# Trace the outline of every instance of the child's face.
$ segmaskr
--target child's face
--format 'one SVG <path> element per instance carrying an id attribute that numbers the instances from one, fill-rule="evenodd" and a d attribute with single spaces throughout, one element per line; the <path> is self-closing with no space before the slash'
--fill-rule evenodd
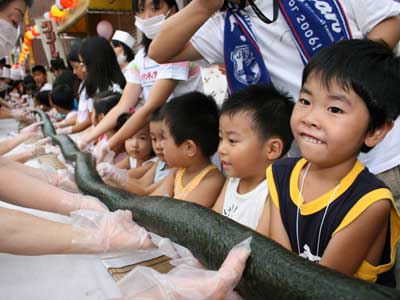
<path id="1" fill-rule="evenodd" d="M 157 156 L 161 161 L 165 161 L 165 158 L 163 152 L 162 142 L 163 138 L 163 130 L 162 132 L 163 126 L 163 122 L 161 121 L 151 121 L 150 124 L 150 135 L 152 143 L 153 150 Z"/>
<path id="2" fill-rule="evenodd" d="M 38 87 L 40 87 L 46 83 L 47 81 L 47 76 L 41 72 L 37 71 L 35 72 L 33 72 L 33 77 L 35 82 Z"/>
<path id="3" fill-rule="evenodd" d="M 149 128 L 150 127 L 146 126 L 139 131 L 131 138 L 125 141 L 125 148 L 128 155 L 137 159 L 148 159 L 151 153 L 152 148 L 151 143 L 151 141 L 149 132 Z"/>
<path id="4" fill-rule="evenodd" d="M 163 147 L 163 152 L 165 160 L 169 166 L 174 167 L 183 167 L 181 158 L 184 157 L 183 151 L 182 147 L 177 145 L 171 133 L 169 128 L 165 122 L 163 122 L 162 127 L 162 134 L 163 138 L 161 144 L 162 149 Z"/>
<path id="5" fill-rule="evenodd" d="M 291 119 L 291 126 L 294 137 L 298 144 L 302 155 L 308 160 L 319 165 L 326 167 L 341 164 L 347 161 L 354 161 L 366 139 L 369 120 L 369 112 L 363 100 L 351 89 L 345 90 L 333 81 L 330 85 L 329 91 L 317 76 L 310 74 L 301 91 L 297 102 L 294 108 Z"/>
<path id="6" fill-rule="evenodd" d="M 265 152 L 266 154 L 267 141 L 263 142 L 253 128 L 250 117 L 245 113 L 235 113 L 234 115 L 224 114 L 220 117 L 219 124 L 219 131 L 220 141 L 218 149 L 218 153 L 222 164 L 223 169 L 227 176 L 244 179 L 245 178 L 259 177 L 265 174 L 265 169 L 270 163 L 266 157 Z"/>

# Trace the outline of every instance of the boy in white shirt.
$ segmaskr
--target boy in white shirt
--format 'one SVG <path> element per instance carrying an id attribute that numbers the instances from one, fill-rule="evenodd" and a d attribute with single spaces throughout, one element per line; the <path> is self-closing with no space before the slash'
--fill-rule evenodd
<path id="1" fill-rule="evenodd" d="M 220 140 L 218 151 L 224 172 L 228 177 L 213 209 L 217 212 L 226 216 L 265 235 L 267 234 L 268 212 L 266 202 L 268 191 L 265 175 L 265 169 L 275 160 L 285 155 L 289 149 L 293 138 L 290 128 L 290 117 L 294 105 L 290 98 L 276 90 L 273 86 L 252 86 L 234 94 L 223 104 L 220 113 L 220 126 L 219 130 Z"/>

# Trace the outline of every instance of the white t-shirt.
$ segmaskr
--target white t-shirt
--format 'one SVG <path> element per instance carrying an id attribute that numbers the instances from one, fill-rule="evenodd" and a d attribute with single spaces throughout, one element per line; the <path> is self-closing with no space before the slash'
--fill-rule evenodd
<path id="1" fill-rule="evenodd" d="M 50 83 L 46 83 L 40 88 L 40 92 L 45 91 L 51 91 L 52 89 L 52 84 Z"/>
<path id="2" fill-rule="evenodd" d="M 85 84 L 82 81 L 79 87 L 80 94 L 79 95 L 78 111 L 78 115 L 77 119 L 78 123 L 82 123 L 83 122 L 89 118 L 89 99 L 86 92 L 86 88 L 82 86 Z"/>
<path id="3" fill-rule="evenodd" d="M 132 83 L 141 85 L 143 89 L 143 97 L 144 103 L 148 98 L 152 87 L 157 79 L 173 79 L 179 81 L 177 86 L 174 91 L 170 96 L 169 99 L 192 91 L 198 91 L 202 92 L 203 90 L 200 67 L 196 63 L 190 62 L 184 62 L 165 64 L 159 64 L 145 55 L 144 48 L 141 48 L 136 55 L 134 60 L 127 66 L 128 71 L 126 79 L 128 83 Z"/>
<path id="4" fill-rule="evenodd" d="M 237 192 L 240 181 L 240 178 L 229 178 L 229 179 L 225 193 L 223 209 L 222 214 L 239 223 L 255 230 L 259 222 L 268 194 L 268 186 L 266 180 L 262 181 L 258 186 L 248 193 L 240 194 Z"/>
<path id="5" fill-rule="evenodd" d="M 302 74 L 304 66 L 291 35 L 289 27 L 280 11 L 277 21 L 271 24 L 265 24 L 256 16 L 250 6 L 246 10 L 253 24 L 253 30 L 270 75 L 272 81 L 277 88 L 289 92 L 297 100 L 300 91 Z M 353 38 L 364 38 L 372 28 L 385 19 L 400 14 L 400 4 L 390 0 L 341 0 L 340 2 L 346 14 Z M 225 13 L 217 13 L 205 23 L 191 39 L 191 45 L 210 63 L 224 63 L 224 54 L 223 50 Z M 375 149 L 361 157 L 363 163 L 373 172 L 382 172 L 400 164 L 400 126 L 395 126 L 388 137 Z M 267 16 L 271 19 L 273 10 L 273 1 L 257 1 L 257 6 Z"/>

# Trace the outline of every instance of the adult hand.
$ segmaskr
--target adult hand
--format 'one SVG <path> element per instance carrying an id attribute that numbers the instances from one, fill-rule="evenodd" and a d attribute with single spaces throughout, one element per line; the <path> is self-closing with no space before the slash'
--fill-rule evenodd
<path id="1" fill-rule="evenodd" d="M 61 198 L 59 202 L 61 207 L 60 206 L 60 211 L 71 213 L 71 212 L 83 209 L 84 210 L 107 211 L 108 209 L 100 200 L 94 197 L 88 195 L 84 195 L 76 193 L 66 193 L 66 195 Z"/>
<path id="2" fill-rule="evenodd" d="M 152 243 L 147 231 L 132 221 L 132 215 L 130 211 L 119 210 L 114 212 L 105 212 L 80 210 L 71 213 L 72 220 L 72 224 L 74 228 L 72 241 L 72 245 L 80 249 L 84 249 L 88 252 L 101 253 L 112 251 L 121 251 L 141 249 L 146 249 L 152 247 Z"/>
<path id="3" fill-rule="evenodd" d="M 180 265 L 167 274 L 161 274 L 150 268 L 140 267 L 133 270 L 118 283 L 121 290 L 125 296 L 121 299 L 142 299 L 185 300 L 215 300 L 240 299 L 240 296 L 236 294 L 233 290 L 240 280 L 245 267 L 247 259 L 250 254 L 250 238 L 243 242 L 231 250 L 221 267 L 218 271 L 211 271 L 202 269 L 189 265 Z"/>
<path id="4" fill-rule="evenodd" d="M 41 127 L 43 124 L 43 122 L 36 122 L 24 128 L 19 132 L 21 133 L 25 133 L 32 132 L 36 133 L 37 132 L 41 132 Z"/>
<path id="5" fill-rule="evenodd" d="M 111 150 L 109 146 L 108 141 L 104 141 L 97 144 L 94 150 L 94 154 L 97 163 L 106 162 L 111 162 L 114 156 L 115 156 L 115 152 Z"/>

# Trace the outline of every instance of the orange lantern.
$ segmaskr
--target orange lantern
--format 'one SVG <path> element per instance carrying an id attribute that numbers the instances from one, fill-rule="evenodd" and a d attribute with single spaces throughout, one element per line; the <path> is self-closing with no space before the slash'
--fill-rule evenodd
<path id="1" fill-rule="evenodd" d="M 30 42 L 33 38 L 33 36 L 32 31 L 28 30 L 28 32 L 27 30 L 24 36 L 24 40 L 30 40 Z"/>
<path id="2" fill-rule="evenodd" d="M 77 3 L 77 1 L 75 0 L 59 0 L 61 6 L 65 8 L 65 9 L 72 8 L 76 7 Z"/>
<path id="3" fill-rule="evenodd" d="M 37 37 L 41 34 L 40 33 L 38 29 L 37 25 L 33 26 L 31 31 L 33 36 L 33 37 Z"/>

